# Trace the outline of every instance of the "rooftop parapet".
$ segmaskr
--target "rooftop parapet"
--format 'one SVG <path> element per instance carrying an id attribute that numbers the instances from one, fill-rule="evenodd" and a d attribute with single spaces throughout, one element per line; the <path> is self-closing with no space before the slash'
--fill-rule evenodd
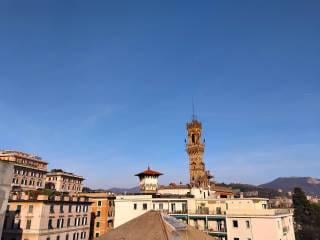
<path id="1" fill-rule="evenodd" d="M 69 177 L 76 178 L 84 180 L 85 179 L 81 176 L 73 174 L 75 173 L 66 172 L 61 169 L 52 169 L 51 171 L 47 173 L 47 177 L 55 176 L 62 175 L 60 176 L 65 176 Z"/>
<path id="2" fill-rule="evenodd" d="M 18 156 L 23 158 L 27 158 L 31 160 L 38 161 L 44 163 L 48 163 L 44 161 L 42 161 L 44 160 L 40 157 L 36 155 L 31 154 L 19 151 L 11 150 L 0 150 L 0 156 L 3 155 L 1 156 L 6 156 L 11 155 Z"/>
<path id="3" fill-rule="evenodd" d="M 27 193 L 23 192 L 16 194 L 14 193 L 10 194 L 9 199 L 9 201 L 18 201 L 16 202 L 23 201 L 42 201 L 61 202 L 88 202 L 89 200 L 89 198 L 85 196 L 77 197 L 70 196 L 66 195 L 44 194 L 37 194 L 37 192 L 33 191 L 35 192 L 29 192 Z"/>
<path id="4" fill-rule="evenodd" d="M 247 208 L 245 209 L 233 209 L 227 210 L 226 215 L 231 217 L 232 216 L 252 216 L 256 217 L 271 216 L 285 215 L 289 215 L 293 214 L 293 210 L 291 209 L 251 209 Z"/>

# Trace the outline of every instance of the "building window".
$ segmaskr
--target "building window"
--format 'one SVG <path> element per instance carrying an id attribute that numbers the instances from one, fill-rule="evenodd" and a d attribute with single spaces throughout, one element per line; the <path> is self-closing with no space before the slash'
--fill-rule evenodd
<path id="1" fill-rule="evenodd" d="M 29 205 L 28 209 L 28 213 L 33 213 L 33 205 Z"/>
<path id="2" fill-rule="evenodd" d="M 97 211 L 97 215 L 95 216 L 100 217 L 101 212 L 99 211 Z"/>
<path id="3" fill-rule="evenodd" d="M 96 233 L 95 236 L 97 239 L 99 237 L 99 233 Z"/>
<path id="4" fill-rule="evenodd" d="M 216 214 L 222 214 L 221 207 L 216 207 Z"/>
<path id="5" fill-rule="evenodd" d="M 133 206 L 134 210 L 137 210 L 137 204 L 135 202 Z"/>
<path id="6" fill-rule="evenodd" d="M 234 238 L 234 240 L 239 240 L 239 238 Z"/>
<path id="7" fill-rule="evenodd" d="M 159 209 L 162 210 L 163 208 L 163 203 L 159 203 Z"/>
<path id="8" fill-rule="evenodd" d="M 47 237 L 46 240 L 50 240 L 50 237 Z"/>
<path id="9" fill-rule="evenodd" d="M 182 212 L 185 213 L 187 212 L 187 204 L 186 203 L 182 203 Z"/>
<path id="10" fill-rule="evenodd" d="M 72 218 L 68 218 L 67 221 L 67 227 L 70 227 L 71 219 Z"/>
<path id="11" fill-rule="evenodd" d="M 63 205 L 60 205 L 60 213 L 63 213 L 64 212 Z"/>
<path id="12" fill-rule="evenodd" d="M 49 219 L 48 224 L 48 229 L 53 229 L 52 224 L 52 219 Z"/>
<path id="13" fill-rule="evenodd" d="M 83 217 L 82 220 L 82 225 L 86 225 L 87 223 L 87 217 Z"/>
<path id="14" fill-rule="evenodd" d="M 56 238 L 56 240 L 60 240 L 60 236 L 58 235 Z"/>
<path id="15" fill-rule="evenodd" d="M 143 203 L 143 210 L 147 210 L 147 204 L 145 203 Z"/>
<path id="16" fill-rule="evenodd" d="M 75 226 L 79 226 L 80 224 L 80 218 L 75 218 L 74 225 Z"/>
<path id="17" fill-rule="evenodd" d="M 113 228 L 113 221 L 108 221 L 108 228 Z"/>
<path id="18" fill-rule="evenodd" d="M 88 212 L 88 206 L 83 206 L 83 212 Z"/>
<path id="19" fill-rule="evenodd" d="M 28 219 L 26 224 L 26 228 L 27 230 L 31 229 L 31 219 Z"/>
<path id="20" fill-rule="evenodd" d="M 96 227 L 99 228 L 100 226 L 100 222 L 96 222 Z"/>
<path id="21" fill-rule="evenodd" d="M 66 234 L 66 236 L 65 240 L 69 240 L 69 234 Z"/>
<path id="22" fill-rule="evenodd" d="M 246 227 L 249 228 L 250 228 L 250 223 L 247 219 L 246 223 Z"/>
<path id="23" fill-rule="evenodd" d="M 98 201 L 98 206 L 101 206 L 102 204 L 102 202 L 100 201 Z"/>
<path id="24" fill-rule="evenodd" d="M 62 218 L 61 217 L 60 222 L 59 228 L 63 228 L 64 224 L 64 219 Z"/>
<path id="25" fill-rule="evenodd" d="M 76 208 L 76 212 L 81 212 L 81 205 L 77 205 Z"/>
<path id="26" fill-rule="evenodd" d="M 238 221 L 237 220 L 233 220 L 233 226 L 234 228 L 238 228 Z"/>
<path id="27" fill-rule="evenodd" d="M 16 212 L 19 213 L 20 213 L 21 209 L 21 205 L 17 205 Z"/>
<path id="28" fill-rule="evenodd" d="M 69 205 L 69 213 L 71 213 L 72 209 L 72 205 Z"/>
<path id="29" fill-rule="evenodd" d="M 176 209 L 175 203 L 172 203 L 171 206 L 171 212 L 174 213 L 175 213 Z"/>
<path id="30" fill-rule="evenodd" d="M 50 213 L 54 213 L 54 205 L 50 205 Z"/>

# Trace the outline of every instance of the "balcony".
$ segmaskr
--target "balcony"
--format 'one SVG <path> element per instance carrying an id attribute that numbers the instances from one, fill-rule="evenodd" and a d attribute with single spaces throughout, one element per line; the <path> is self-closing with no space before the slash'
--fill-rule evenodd
<path id="1" fill-rule="evenodd" d="M 172 211 L 168 211 L 168 214 L 186 214 L 189 212 L 186 210 L 176 210 Z"/>
<path id="2" fill-rule="evenodd" d="M 208 228 L 204 230 L 205 232 L 214 233 L 226 233 L 227 231 L 225 227 L 219 227 L 215 228 Z"/>

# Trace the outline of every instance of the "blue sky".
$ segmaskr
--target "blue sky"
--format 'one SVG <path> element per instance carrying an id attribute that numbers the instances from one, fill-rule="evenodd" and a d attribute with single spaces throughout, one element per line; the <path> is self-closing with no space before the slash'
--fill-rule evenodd
<path id="1" fill-rule="evenodd" d="M 185 123 L 191 118 L 193 97 L 196 105 L 196 114 L 203 124 L 206 141 L 205 159 L 207 168 L 211 170 L 218 182 L 242 182 L 256 184 L 263 183 L 279 176 L 310 176 L 319 177 L 320 161 L 320 78 L 320 5 L 318 1 L 175 1 L 18 1 L 5 0 L 0 2 L 0 149 L 14 149 L 38 154 L 50 163 L 48 168 L 60 168 L 80 174 L 87 178 L 86 185 L 93 187 L 129 187 L 137 185 L 137 179 L 133 175 L 149 166 L 166 174 L 159 179 L 162 184 L 188 180 L 188 159 L 184 149 Z"/>

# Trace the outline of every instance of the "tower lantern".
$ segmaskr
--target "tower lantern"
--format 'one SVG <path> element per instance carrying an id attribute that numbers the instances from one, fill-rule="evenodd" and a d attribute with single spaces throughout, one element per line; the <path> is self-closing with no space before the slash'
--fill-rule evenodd
<path id="1" fill-rule="evenodd" d="M 202 139 L 202 126 L 201 122 L 196 119 L 194 115 L 193 116 L 192 121 L 186 124 L 187 133 L 188 137 L 186 143 L 186 150 L 188 154 L 189 158 L 189 171 L 190 183 L 192 186 L 203 187 L 208 187 L 210 184 L 210 178 L 212 178 L 209 172 L 205 168 L 205 164 L 203 160 L 204 149 L 205 147 L 204 142 Z"/>
<path id="2" fill-rule="evenodd" d="M 148 169 L 147 169 L 144 171 L 135 175 L 139 177 L 140 185 L 139 183 L 140 190 L 141 192 L 146 193 L 156 193 L 158 186 L 158 177 L 163 174 L 159 172 L 152 170 L 148 165 Z"/>

